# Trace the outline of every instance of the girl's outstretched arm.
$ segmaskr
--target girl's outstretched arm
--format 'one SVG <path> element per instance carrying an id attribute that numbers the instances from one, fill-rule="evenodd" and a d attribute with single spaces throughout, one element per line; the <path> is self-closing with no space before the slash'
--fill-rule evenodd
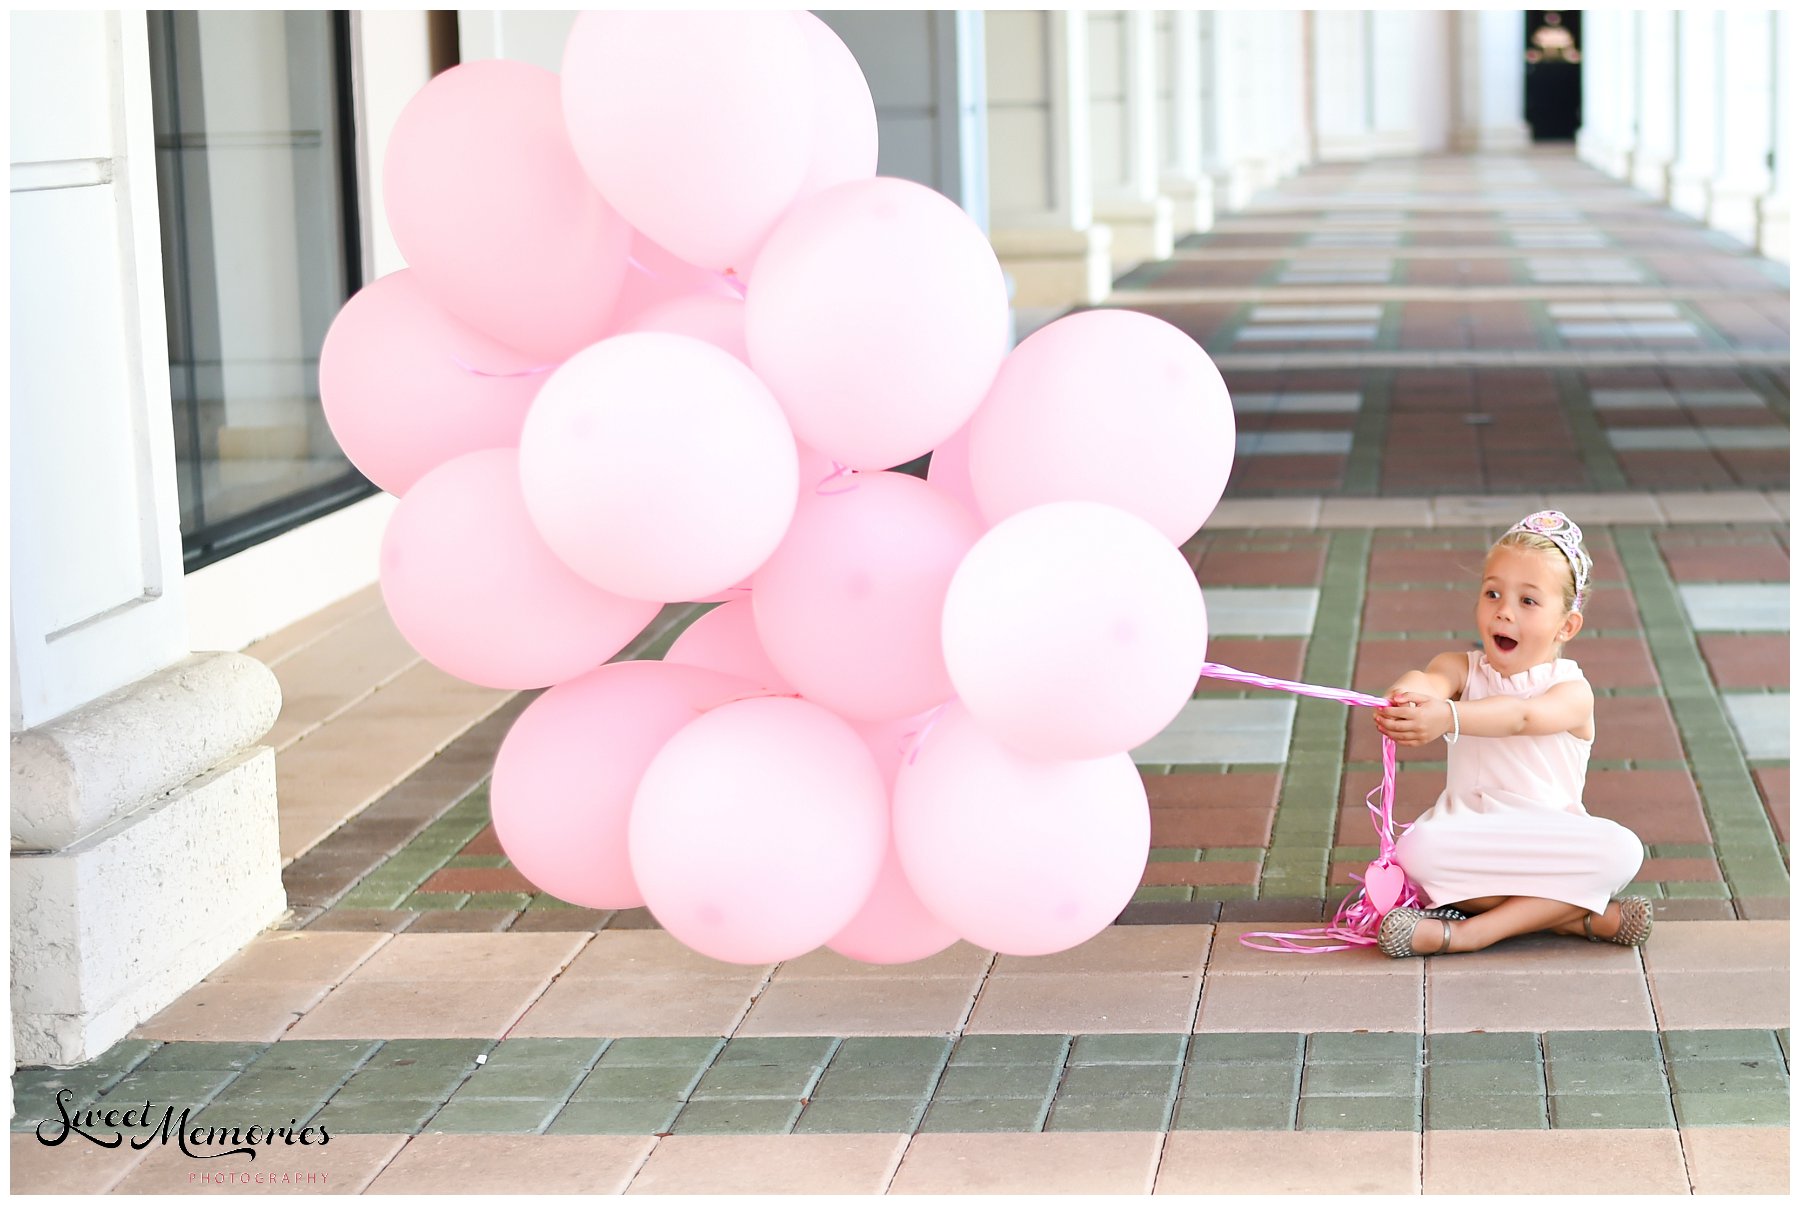
<path id="1" fill-rule="evenodd" d="M 1393 700 L 1399 692 L 1410 692 L 1431 695 L 1441 699 L 1459 698 L 1463 688 L 1467 672 L 1467 656 L 1458 652 L 1448 652 L 1435 656 L 1424 671 L 1412 670 L 1403 675 L 1383 694 Z"/>
<path id="2" fill-rule="evenodd" d="M 1560 683 L 1534 699 L 1500 696 L 1459 704 L 1454 721 L 1449 706 L 1443 699 L 1416 692 L 1404 692 L 1395 697 L 1396 707 L 1375 710 L 1379 729 L 1401 745 L 1420 745 L 1437 739 L 1457 726 L 1462 734 L 1484 737 L 1499 737 L 1523 734 L 1540 735 L 1570 731 L 1585 725 L 1592 717 L 1595 703 L 1590 685 L 1583 679 Z"/>

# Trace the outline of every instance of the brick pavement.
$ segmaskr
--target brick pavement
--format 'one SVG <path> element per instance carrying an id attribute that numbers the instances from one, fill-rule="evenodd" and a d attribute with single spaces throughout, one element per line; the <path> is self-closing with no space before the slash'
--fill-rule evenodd
<path id="1" fill-rule="evenodd" d="M 273 664 L 287 700 L 277 733 L 289 919 L 87 1067 L 16 1073 L 14 1191 L 188 1191 L 195 1162 L 159 1145 L 142 1152 L 43 1148 L 27 1131 L 61 1085 L 88 1099 L 175 1101 L 207 1119 L 329 1124 L 330 1148 L 271 1152 L 257 1170 L 329 1173 L 338 1191 L 841 1191 L 1782 1191 L 1786 1190 L 1788 802 L 1787 272 L 1568 159 L 1549 154 L 1315 168 L 1122 280 L 1110 301 L 1174 321 L 1216 355 L 1238 406 L 1240 451 L 1225 501 L 1186 549 L 1218 620 L 1211 659 L 1281 676 L 1378 691 L 1403 669 L 1471 640 L 1472 572 L 1492 536 L 1526 511 L 1558 504 L 1584 525 L 1598 562 L 1590 625 L 1572 647 L 1600 697 L 1588 806 L 1642 835 L 1659 928 L 1643 952 L 1539 936 L 1464 958 L 1390 962 L 1368 951 L 1288 959 L 1239 947 L 1244 930 L 1319 921 L 1373 850 L 1363 795 L 1376 783 L 1378 750 L 1366 717 L 1314 699 L 1272 709 L 1269 693 L 1198 683 L 1193 719 L 1139 758 L 1152 805 L 1152 860 L 1119 923 L 1076 951 L 1046 959 L 997 958 L 963 945 L 918 965 L 867 969 L 822 952 L 775 967 L 731 968 L 681 951 L 642 909 L 592 912 L 544 896 L 509 866 L 487 820 L 485 783 L 499 739 L 529 698 L 456 685 L 409 654 L 371 589 L 250 650 Z M 1403 750 L 1398 818 L 1410 821 L 1442 788 L 1441 750 Z M 1479 167 L 1532 177 L 1537 202 L 1485 200 Z M 696 612 L 674 609 L 625 656 L 657 656 Z"/>

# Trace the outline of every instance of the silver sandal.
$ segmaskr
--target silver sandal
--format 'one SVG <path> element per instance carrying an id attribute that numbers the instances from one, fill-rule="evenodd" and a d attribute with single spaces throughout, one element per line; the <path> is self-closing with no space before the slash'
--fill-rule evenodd
<path id="1" fill-rule="evenodd" d="M 1441 916 L 1434 916 L 1422 910 L 1408 907 L 1396 907 L 1388 912 L 1383 920 L 1378 933 L 1377 947 L 1385 955 L 1395 958 L 1418 956 L 1418 952 L 1412 948 L 1412 939 L 1419 922 L 1429 919 L 1439 920 L 1443 926 L 1443 939 L 1439 949 L 1430 953 L 1441 954 L 1449 951 L 1452 938 L 1451 919 Z"/>
<path id="2" fill-rule="evenodd" d="M 1584 918 L 1584 931 L 1589 941 L 1594 942 L 1604 941 L 1630 947 L 1642 946 L 1647 940 L 1653 927 L 1653 915 L 1651 902 L 1647 897 L 1633 896 L 1618 900 L 1620 911 L 1619 927 L 1613 936 L 1603 938 L 1594 934 L 1592 924 L 1595 914 L 1590 911 Z"/>

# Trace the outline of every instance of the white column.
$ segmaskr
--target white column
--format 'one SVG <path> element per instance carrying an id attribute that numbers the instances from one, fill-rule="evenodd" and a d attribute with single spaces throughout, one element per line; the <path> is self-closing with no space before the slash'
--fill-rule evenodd
<path id="1" fill-rule="evenodd" d="M 1218 148 L 1211 170 L 1215 181 L 1216 196 L 1221 196 L 1228 210 L 1242 209 L 1257 190 L 1274 180 L 1268 147 L 1270 116 L 1266 102 L 1267 13 L 1229 8 L 1211 13 L 1214 33 L 1210 50 Z"/>
<path id="2" fill-rule="evenodd" d="M 1603 171 L 1614 135 L 1615 97 L 1610 80 L 1615 67 L 1615 56 L 1610 33 L 1617 13 L 1607 9 L 1588 9 L 1584 11 L 1580 48 L 1582 91 L 1581 124 L 1576 137 L 1577 154 L 1581 161 Z"/>
<path id="3" fill-rule="evenodd" d="M 280 689 L 261 663 L 234 653 L 189 655 L 162 282 L 146 16 L 136 13 L 62 11 L 14 14 L 11 30 L 12 160 L 12 736 L 11 853 L 13 1042 L 19 1062 L 66 1064 L 90 1059 L 186 990 L 283 912 L 272 751 L 256 746 L 277 715 Z"/>
<path id="4" fill-rule="evenodd" d="M 1015 281 L 1015 306 L 1048 307 L 1092 303 L 1111 290 L 1111 229 L 1095 225 L 1089 125 L 1088 15 L 1083 11 L 988 10 L 986 16 L 989 187 L 991 212 L 990 239 L 1002 264 Z"/>
<path id="5" fill-rule="evenodd" d="M 1631 180 L 1632 185 L 1665 201 L 1669 197 L 1669 171 L 1677 153 L 1678 88 L 1676 14 L 1673 10 L 1646 10 L 1639 14 L 1639 144 Z"/>
<path id="6" fill-rule="evenodd" d="M 1793 14 L 1785 10 L 1775 10 L 1775 33 L 1771 40 L 1771 68 L 1774 84 L 1771 106 L 1772 121 L 1771 142 L 1773 162 L 1771 189 L 1759 203 L 1757 249 L 1766 256 L 1786 262 L 1789 258 L 1788 227 L 1788 198 L 1792 169 L 1791 76 L 1795 63 Z"/>
<path id="7" fill-rule="evenodd" d="M 1319 161 L 1325 162 L 1365 160 L 1371 156 L 1373 105 L 1371 69 L 1373 12 L 1352 10 L 1321 10 L 1314 15 L 1313 104 Z"/>
<path id="8" fill-rule="evenodd" d="M 1714 182 L 1708 220 L 1712 226 L 1753 246 L 1756 242 L 1758 205 L 1772 184 L 1768 161 L 1772 146 L 1773 34 L 1772 14 L 1766 10 L 1726 10 L 1720 38 L 1721 104 L 1719 173 Z"/>
<path id="9" fill-rule="evenodd" d="M 1310 90 L 1307 43 L 1308 14 L 1298 10 L 1287 10 L 1279 13 L 1281 106 L 1284 140 L 1279 158 L 1279 168 L 1282 176 L 1292 175 L 1310 161 L 1309 135 L 1311 116 L 1307 100 Z"/>
<path id="10" fill-rule="evenodd" d="M 1370 52 L 1365 67 L 1371 101 L 1372 151 L 1378 155 L 1404 155 L 1441 152 L 1448 148 L 1452 104 L 1449 64 L 1452 14 L 1441 10 L 1380 10 L 1372 13 L 1369 29 Z"/>
<path id="11" fill-rule="evenodd" d="M 1617 10 L 1612 26 L 1612 40 L 1614 67 L 1610 82 L 1614 100 L 1614 124 L 1609 157 L 1603 168 L 1611 175 L 1622 180 L 1630 180 L 1639 147 L 1640 94 L 1639 83 L 1641 68 L 1638 33 L 1641 14 L 1633 10 Z"/>
<path id="12" fill-rule="evenodd" d="M 1524 18 L 1522 10 L 1464 10 L 1456 13 L 1457 41 L 1457 119 L 1452 143 L 1460 149 L 1482 151 L 1510 151 L 1530 148 L 1530 128 L 1524 120 Z"/>
<path id="13" fill-rule="evenodd" d="M 1678 210 L 1705 221 L 1710 203 L 1711 187 L 1718 168 L 1718 31 L 1723 14 L 1715 10 L 1683 10 L 1676 14 L 1678 54 L 1677 157 L 1669 172 L 1669 204 Z"/>
<path id="14" fill-rule="evenodd" d="M 1178 239 L 1188 234 L 1209 229 L 1213 221 L 1212 180 L 1203 174 L 1202 14 L 1192 9 L 1157 12 L 1159 116 L 1158 125 L 1161 144 L 1160 188 L 1172 205 L 1172 234 Z"/>
<path id="15" fill-rule="evenodd" d="M 1172 202 L 1160 192 L 1157 117 L 1157 62 L 1154 12 L 1149 10 L 1093 12 L 1089 17 L 1090 59 L 1090 120 L 1096 220 L 1113 231 L 1112 260 L 1115 275 L 1141 262 L 1167 259 L 1172 253 Z"/>

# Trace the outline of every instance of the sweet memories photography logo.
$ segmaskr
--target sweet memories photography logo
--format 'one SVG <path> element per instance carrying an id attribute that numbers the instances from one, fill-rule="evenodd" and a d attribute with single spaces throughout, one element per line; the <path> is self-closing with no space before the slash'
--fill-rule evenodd
<path id="1" fill-rule="evenodd" d="M 166 1146 L 173 1140 L 182 1153 L 197 1160 L 246 1155 L 254 1163 L 259 1147 L 292 1146 L 322 1147 L 331 1140 L 325 1124 L 299 1126 L 297 1117 L 285 1125 L 252 1124 L 247 1126 L 190 1125 L 193 1106 L 164 1105 L 159 1108 L 150 1101 L 123 1107 L 90 1105 L 70 1111 L 74 1092 L 64 1086 L 55 1095 L 56 1117 L 40 1121 L 35 1131 L 39 1143 L 55 1148 L 77 1137 L 109 1150 L 128 1144 L 132 1150 L 141 1150 L 157 1141 Z"/>

